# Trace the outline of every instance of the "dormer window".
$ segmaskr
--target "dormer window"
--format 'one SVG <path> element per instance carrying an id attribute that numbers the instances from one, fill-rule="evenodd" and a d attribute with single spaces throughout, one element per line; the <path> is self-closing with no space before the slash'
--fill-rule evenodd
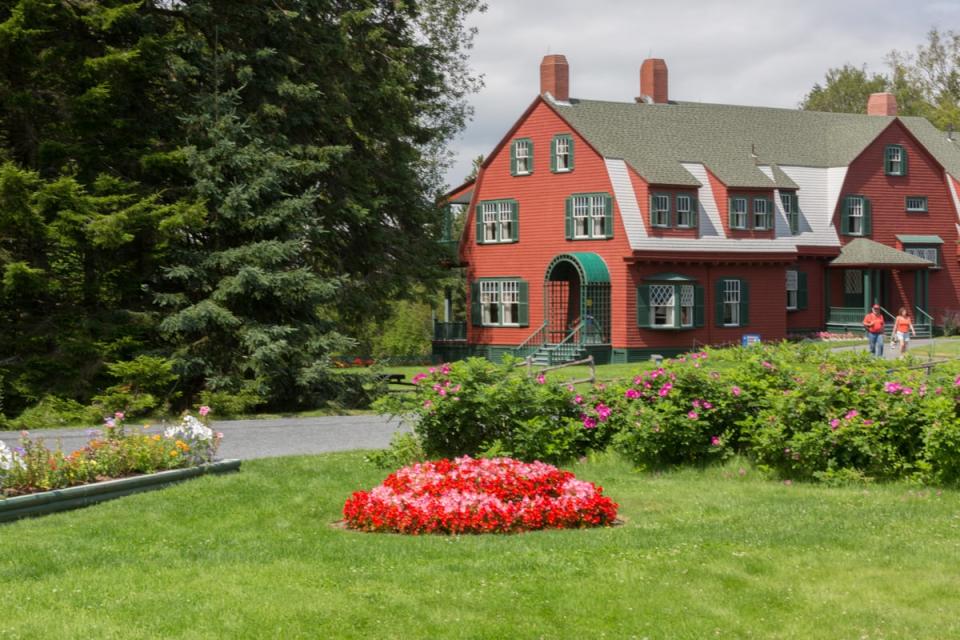
<path id="1" fill-rule="evenodd" d="M 772 218 L 769 200 L 765 198 L 753 198 L 753 228 L 757 230 L 768 230 L 772 228 Z"/>
<path id="2" fill-rule="evenodd" d="M 741 197 L 735 197 L 730 200 L 729 224 L 731 229 L 747 229 L 747 216 L 748 202 L 747 198 Z"/>
<path id="3" fill-rule="evenodd" d="M 528 175 L 533 172 L 533 142 L 527 138 L 515 140 L 511 146 L 511 174 L 517 176 Z"/>
<path id="4" fill-rule="evenodd" d="M 907 175 L 907 157 L 905 148 L 900 145 L 887 145 L 885 148 L 884 161 L 884 170 L 886 175 L 895 176 L 903 176 Z"/>
<path id="5" fill-rule="evenodd" d="M 556 173 L 569 172 L 573 170 L 573 137 L 567 134 L 563 134 L 554 136 L 552 144 L 551 165 L 551 170 Z"/>
<path id="6" fill-rule="evenodd" d="M 790 192 L 781 192 L 780 196 L 782 208 L 790 229 L 791 234 L 795 235 L 799 234 L 799 214 L 798 197 L 796 193 Z"/>

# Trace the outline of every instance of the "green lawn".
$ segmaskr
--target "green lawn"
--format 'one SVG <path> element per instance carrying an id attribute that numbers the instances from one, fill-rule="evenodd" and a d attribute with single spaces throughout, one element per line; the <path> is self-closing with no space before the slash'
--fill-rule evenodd
<path id="1" fill-rule="evenodd" d="M 579 477 L 600 483 L 620 505 L 624 526 L 598 530 L 540 532 L 513 536 L 415 537 L 356 533 L 330 527 L 350 492 L 375 485 L 385 474 L 364 463 L 360 453 L 247 461 L 239 474 L 196 479 L 161 491 L 133 496 L 89 508 L 0 526 L 5 552 L 0 559 L 0 638 L 713 638 L 944 638 L 960 636 L 960 571 L 960 493 L 903 486 L 832 488 L 772 482 L 734 464 L 725 468 L 651 475 L 636 472 L 610 455 L 574 467 Z"/>

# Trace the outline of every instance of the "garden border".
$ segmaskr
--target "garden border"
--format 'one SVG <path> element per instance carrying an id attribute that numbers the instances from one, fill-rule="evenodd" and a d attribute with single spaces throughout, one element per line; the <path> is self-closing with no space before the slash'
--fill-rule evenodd
<path id="1" fill-rule="evenodd" d="M 136 493 L 157 489 L 169 484 L 206 474 L 221 473 L 239 470 L 241 463 L 241 459 L 228 459 L 191 467 L 110 480 L 31 494 L 0 499 L 0 523 L 14 521 L 22 518 L 78 508 Z"/>

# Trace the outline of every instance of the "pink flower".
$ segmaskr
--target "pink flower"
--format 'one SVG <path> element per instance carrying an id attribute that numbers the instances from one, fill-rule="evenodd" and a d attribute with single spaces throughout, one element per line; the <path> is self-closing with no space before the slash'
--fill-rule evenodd
<path id="1" fill-rule="evenodd" d="M 537 383 L 543 385 L 541 384 L 545 384 L 546 381 L 544 373 L 540 373 L 536 378 Z"/>
<path id="2" fill-rule="evenodd" d="M 731 389 L 731 393 L 735 396 L 740 396 L 742 391 L 741 390 L 738 386 L 734 385 Z"/>
<path id="3" fill-rule="evenodd" d="M 421 372 L 416 374 L 412 377 L 412 382 L 414 385 L 419 384 L 419 382 L 427 378 L 427 374 Z"/>
<path id="4" fill-rule="evenodd" d="M 573 400 L 575 404 L 581 404 L 583 403 L 583 399 L 582 395 L 577 394 L 574 398 Z"/>
<path id="5" fill-rule="evenodd" d="M 854 409 L 851 409 L 844 417 L 844 419 L 848 420 L 853 418 L 859 415 L 858 411 Z"/>
<path id="6" fill-rule="evenodd" d="M 116 420 L 122 421 L 124 419 L 125 415 L 123 412 L 117 412 L 113 415 L 115 416 Z"/>
<path id="7" fill-rule="evenodd" d="M 599 420 L 602 422 L 606 421 L 609 417 L 613 411 L 609 407 L 601 403 L 596 406 L 596 410 Z"/>
<path id="8" fill-rule="evenodd" d="M 714 435 L 711 439 L 711 445 L 714 446 L 720 446 L 721 441 L 719 437 L 715 436 Z"/>
<path id="9" fill-rule="evenodd" d="M 764 361 L 761 363 L 763 367 L 768 369 L 772 369 L 774 368 L 772 364 L 771 363 L 767 361 Z"/>
<path id="10" fill-rule="evenodd" d="M 625 393 L 625 397 L 629 399 L 635 399 L 640 397 L 640 392 L 632 388 L 628 388 Z"/>
<path id="11" fill-rule="evenodd" d="M 584 428 L 589 429 L 595 428 L 598 422 L 593 418 L 584 414 L 582 417 Z"/>
<path id="12" fill-rule="evenodd" d="M 200 407 L 199 408 L 198 412 L 201 417 L 205 417 L 209 414 L 211 410 L 209 406 L 204 405 Z"/>
<path id="13" fill-rule="evenodd" d="M 913 391 L 910 387 L 904 387 L 902 390 L 902 394 L 905 395 L 910 395 L 914 392 Z"/>
<path id="14" fill-rule="evenodd" d="M 446 396 L 447 394 L 447 390 L 442 388 L 438 390 L 438 394 L 442 397 Z"/>
<path id="15" fill-rule="evenodd" d="M 831 429 L 835 430 L 839 427 L 840 421 L 839 419 L 835 418 L 830 422 Z"/>
<path id="16" fill-rule="evenodd" d="M 688 412 L 687 417 L 692 420 L 697 420 L 699 416 L 698 416 L 697 412 L 691 410 L 691 411 Z"/>
<path id="17" fill-rule="evenodd" d="M 701 407 L 701 401 L 697 399 L 695 399 L 692 401 L 692 405 L 695 409 Z"/>
<path id="18" fill-rule="evenodd" d="M 433 401 L 427 400 L 423 402 L 423 406 L 424 408 L 428 408 L 432 407 L 433 403 L 431 402 Z"/>
<path id="19" fill-rule="evenodd" d="M 712 403 L 711 403 L 708 401 L 704 401 L 702 406 L 706 409 L 712 409 L 713 407 Z"/>
<path id="20" fill-rule="evenodd" d="M 865 419 L 864 418 L 863 423 L 866 426 L 872 425 L 874 422 L 873 420 Z"/>

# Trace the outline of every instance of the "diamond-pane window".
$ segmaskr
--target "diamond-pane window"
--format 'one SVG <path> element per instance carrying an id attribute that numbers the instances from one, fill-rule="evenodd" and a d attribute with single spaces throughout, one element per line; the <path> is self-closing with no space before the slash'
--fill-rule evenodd
<path id="1" fill-rule="evenodd" d="M 674 306 L 675 302 L 674 289 L 674 285 L 652 285 L 650 288 L 650 303 L 651 325 L 656 326 L 674 326 Z"/>

